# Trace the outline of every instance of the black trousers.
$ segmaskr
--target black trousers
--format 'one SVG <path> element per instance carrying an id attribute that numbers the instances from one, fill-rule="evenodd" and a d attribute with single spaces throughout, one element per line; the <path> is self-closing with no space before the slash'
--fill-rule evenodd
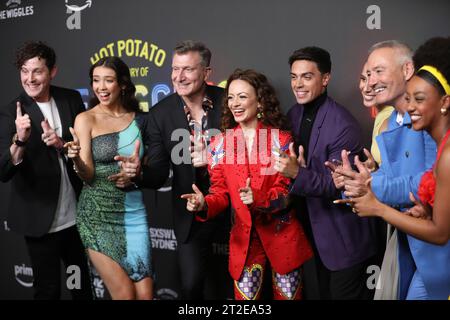
<path id="1" fill-rule="evenodd" d="M 367 284 L 367 280 L 369 276 L 367 273 L 367 268 L 372 262 L 372 258 L 347 268 L 335 271 L 331 271 L 324 266 L 318 254 L 315 259 L 318 281 L 319 285 L 320 299 L 325 300 L 373 300 L 373 291 L 369 290 Z"/>
<path id="2" fill-rule="evenodd" d="M 367 267 L 372 264 L 376 263 L 376 257 L 369 258 L 367 260 L 344 269 L 333 271 L 329 270 L 323 263 L 318 252 L 314 239 L 313 233 L 306 206 L 303 199 L 297 201 L 297 212 L 305 213 L 298 215 L 307 236 L 313 249 L 314 257 L 303 264 L 304 286 L 304 300 L 373 300 L 374 290 L 369 290 L 367 284 L 367 280 L 370 275 L 367 272 Z"/>
<path id="3" fill-rule="evenodd" d="M 193 300 L 216 299 L 223 299 L 223 288 L 224 283 L 232 282 L 225 278 L 221 281 L 217 278 L 222 276 L 217 271 L 214 266 L 213 260 L 212 245 L 214 234 L 218 226 L 218 222 L 222 219 L 215 219 L 205 222 L 194 221 L 188 239 L 185 243 L 178 243 L 178 264 L 181 281 L 181 299 Z M 217 282 L 221 282 L 221 286 L 217 286 Z"/>
<path id="4" fill-rule="evenodd" d="M 80 289 L 73 288 L 69 290 L 74 300 L 89 300 L 93 299 L 89 268 L 88 267 L 85 251 L 75 225 L 71 227 L 54 233 L 49 233 L 41 237 L 25 237 L 26 244 L 32 265 L 34 281 L 34 299 L 39 300 L 56 300 L 60 299 L 61 293 L 61 259 L 66 269 L 62 271 L 68 276 L 74 275 L 77 273 L 71 270 L 67 274 L 66 271 L 69 266 L 78 266 L 80 271 L 80 285 Z"/>

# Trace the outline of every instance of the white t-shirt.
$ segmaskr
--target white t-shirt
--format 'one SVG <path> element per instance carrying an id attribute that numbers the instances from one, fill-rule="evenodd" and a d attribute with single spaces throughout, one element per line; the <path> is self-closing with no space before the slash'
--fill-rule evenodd
<path id="1" fill-rule="evenodd" d="M 60 231 L 75 225 L 76 203 L 76 195 L 68 176 L 65 163 L 67 159 L 63 159 L 64 155 L 58 153 L 58 160 L 61 171 L 60 186 L 57 206 L 54 220 L 50 229 L 49 233 Z M 58 136 L 62 137 L 61 119 L 55 102 L 52 97 L 49 102 L 37 103 L 42 113 L 47 120 L 51 128 L 53 128 Z"/>

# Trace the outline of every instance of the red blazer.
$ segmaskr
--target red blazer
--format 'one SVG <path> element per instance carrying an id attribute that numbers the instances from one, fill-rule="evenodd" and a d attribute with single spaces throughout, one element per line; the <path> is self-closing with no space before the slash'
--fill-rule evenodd
<path id="1" fill-rule="evenodd" d="M 208 207 L 206 220 L 212 218 L 229 206 L 231 199 L 232 213 L 234 220 L 230 236 L 229 271 L 233 279 L 238 280 L 243 270 L 250 242 L 251 229 L 255 228 L 273 269 L 280 274 L 285 274 L 300 266 L 308 259 L 312 257 L 312 250 L 307 240 L 302 227 L 297 219 L 294 211 L 287 208 L 290 179 L 283 177 L 274 170 L 275 156 L 281 150 L 289 152 L 288 146 L 291 141 L 291 134 L 276 129 L 265 127 L 259 124 L 254 139 L 250 160 L 247 156 L 242 131 L 239 126 L 222 135 L 217 136 L 210 145 L 208 170 L 210 174 L 211 183 L 210 192 L 205 198 Z M 246 186 L 246 181 L 249 176 L 251 180 L 250 184 L 253 192 L 254 204 L 247 206 L 241 201 L 238 189 Z M 205 220 L 198 216 L 197 220 Z"/>

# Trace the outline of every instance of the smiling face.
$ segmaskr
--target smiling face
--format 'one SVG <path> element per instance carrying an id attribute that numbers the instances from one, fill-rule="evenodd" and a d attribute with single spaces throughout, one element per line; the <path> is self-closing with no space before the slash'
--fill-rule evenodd
<path id="1" fill-rule="evenodd" d="M 370 76 L 370 72 L 368 69 L 367 63 L 366 63 L 363 68 L 361 72 L 359 86 L 363 99 L 363 102 L 364 106 L 369 108 L 375 106 L 376 104 L 376 95 L 372 87 L 370 87 L 368 83 L 368 79 Z"/>
<path id="2" fill-rule="evenodd" d="M 308 60 L 297 60 L 292 63 L 291 70 L 291 87 L 298 104 L 305 104 L 311 102 L 324 92 L 329 81 L 330 77 L 329 73 L 322 74 L 319 70 L 316 63 Z"/>
<path id="3" fill-rule="evenodd" d="M 432 127 L 437 127 L 441 117 L 440 109 L 443 105 L 442 97 L 434 86 L 418 76 L 415 76 L 408 82 L 407 87 L 406 100 L 408 104 L 408 112 L 410 115 L 414 130 L 424 130 L 431 131 Z"/>
<path id="4" fill-rule="evenodd" d="M 55 77 L 57 70 L 55 66 L 51 71 L 47 67 L 44 59 L 38 57 L 34 57 L 34 58 L 27 60 L 22 66 L 20 70 L 21 81 L 23 88 L 27 94 L 29 96 L 33 99 L 38 102 L 46 102 L 50 100 L 50 86 L 51 80 Z"/>
<path id="5" fill-rule="evenodd" d="M 232 81 L 229 86 L 228 90 L 228 94 L 227 98 L 228 106 L 233 115 L 235 122 L 242 126 L 255 128 L 257 124 L 257 118 L 258 108 L 260 108 L 255 89 L 247 82 L 243 80 L 238 79 Z"/>
<path id="6" fill-rule="evenodd" d="M 177 93 L 182 97 L 190 98 L 202 93 L 204 85 L 210 73 L 210 68 L 202 65 L 202 61 L 199 52 L 194 51 L 190 51 L 183 54 L 174 54 L 172 62 L 172 72 L 171 77 L 173 85 Z"/>
<path id="7" fill-rule="evenodd" d="M 395 48 L 380 48 L 375 50 L 369 55 L 367 64 L 370 72 L 369 85 L 374 91 L 376 95 L 376 105 L 387 105 L 391 104 L 397 107 L 397 105 L 403 98 L 406 88 L 406 83 L 412 73 L 412 64 L 408 63 L 402 64 L 400 53 Z"/>
<path id="8" fill-rule="evenodd" d="M 94 92 L 96 96 L 99 100 L 101 105 L 108 106 L 114 105 L 118 103 L 120 98 L 121 90 L 117 79 L 116 72 L 112 69 L 104 66 L 94 67 L 92 78 L 92 87 Z"/>

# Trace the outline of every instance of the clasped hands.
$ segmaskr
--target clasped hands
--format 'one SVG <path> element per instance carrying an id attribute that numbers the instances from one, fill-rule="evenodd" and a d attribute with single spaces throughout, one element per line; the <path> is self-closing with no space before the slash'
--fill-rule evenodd
<path id="1" fill-rule="evenodd" d="M 339 190 L 344 190 L 344 195 L 348 198 L 335 200 L 334 203 L 339 204 L 347 204 L 352 207 L 352 211 L 362 217 L 371 216 L 377 216 L 382 217 L 385 210 L 385 205 L 378 200 L 372 190 L 371 185 L 372 178 L 371 173 L 376 167 L 376 163 L 373 157 L 367 149 L 363 149 L 368 160 L 362 163 L 356 154 L 354 161 L 358 171 L 352 169 L 348 156 L 350 152 L 343 150 L 341 151 L 342 164 L 337 166 L 329 160 L 324 163 L 331 171 L 335 187 Z M 430 219 L 430 211 L 428 207 L 424 205 L 410 193 L 409 197 L 414 206 L 404 213 L 419 218 Z"/>

